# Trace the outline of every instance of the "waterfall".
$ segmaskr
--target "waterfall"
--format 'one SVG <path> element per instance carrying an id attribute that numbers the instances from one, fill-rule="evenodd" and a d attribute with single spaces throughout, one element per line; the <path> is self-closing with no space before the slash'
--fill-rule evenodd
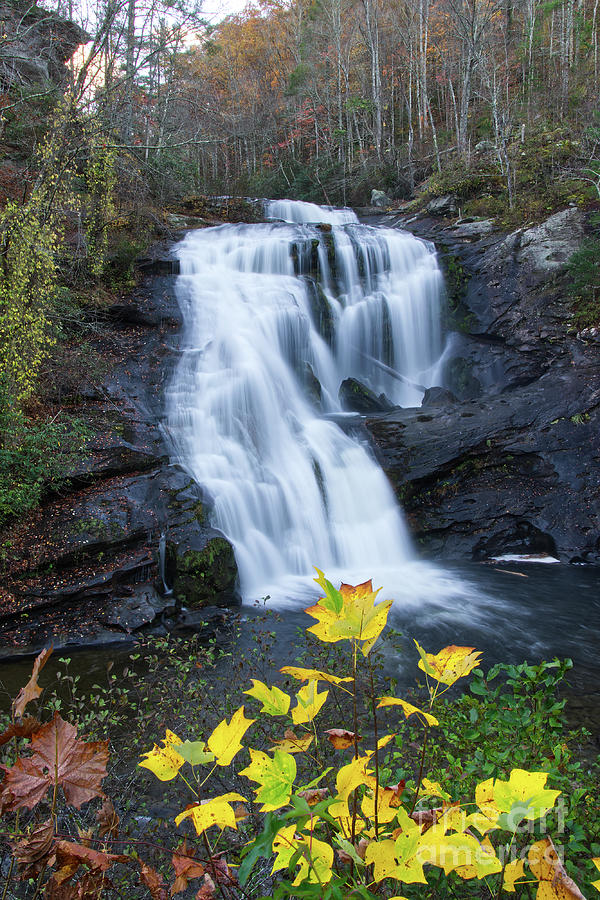
<path id="1" fill-rule="evenodd" d="M 181 461 L 214 501 L 213 522 L 233 543 L 245 601 L 269 594 L 282 597 L 294 586 L 308 583 L 316 565 L 331 577 L 357 582 L 372 577 L 394 589 L 406 579 L 406 565 L 418 569 L 403 518 L 392 491 L 365 438 L 341 408 L 338 393 L 341 381 L 351 375 L 400 406 L 419 405 L 423 387 L 437 383 L 441 353 L 440 306 L 442 279 L 432 247 L 404 232 L 359 224 L 354 213 L 285 200 L 267 203 L 268 224 L 228 225 L 189 232 L 177 249 L 182 271 L 175 286 L 184 318 L 184 348 L 167 396 L 167 422 Z"/>

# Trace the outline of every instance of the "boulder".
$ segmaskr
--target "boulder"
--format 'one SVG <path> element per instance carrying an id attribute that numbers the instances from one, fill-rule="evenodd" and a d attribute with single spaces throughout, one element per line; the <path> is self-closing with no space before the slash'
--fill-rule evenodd
<path id="1" fill-rule="evenodd" d="M 317 409 L 321 409 L 322 399 L 322 386 L 313 369 L 310 363 L 306 362 L 304 368 L 304 383 L 309 396 L 317 408 Z"/>
<path id="2" fill-rule="evenodd" d="M 445 195 L 445 196 L 433 198 L 427 205 L 426 210 L 427 214 L 433 216 L 448 217 L 457 215 L 458 211 L 458 198 L 454 195 Z"/>
<path id="3" fill-rule="evenodd" d="M 339 390 L 339 396 L 340 402 L 345 410 L 356 412 L 363 414 L 369 414 L 389 411 L 395 407 L 384 394 L 376 395 L 375 392 L 358 380 L 353 378 L 347 378 L 342 383 Z"/>
<path id="4" fill-rule="evenodd" d="M 457 402 L 456 396 L 449 390 L 445 388 L 436 386 L 427 389 L 424 394 L 421 404 L 422 407 L 441 406 L 445 406 L 449 404 L 453 404 Z"/>
<path id="5" fill-rule="evenodd" d="M 469 240 L 479 240 L 484 236 L 492 233 L 495 227 L 492 221 L 488 219 L 466 222 L 462 222 L 453 227 L 453 234 L 457 237 L 463 238 Z"/>
<path id="6" fill-rule="evenodd" d="M 171 541 L 167 543 L 168 568 L 174 575 L 173 592 L 177 599 L 188 606 L 195 608 L 206 605 L 217 606 L 230 606 L 240 602 L 237 568 L 232 545 L 222 534 L 213 529 L 205 529 L 202 533 L 188 536 L 187 540 L 175 544 Z"/>
<path id="7" fill-rule="evenodd" d="M 89 40 L 89 36 L 78 25 L 34 4 L 24 4 L 0 2 L 0 15 L 4 37 L 2 52 L 0 56 L 0 76 L 5 92 L 14 85 L 47 86 L 51 84 L 63 85 L 69 74 L 65 64 L 72 56 L 79 45 Z"/>
<path id="8" fill-rule="evenodd" d="M 390 199 L 384 191 L 373 189 L 371 193 L 371 199 L 370 201 L 371 205 L 380 208 L 384 208 L 390 204 Z"/>
<path id="9" fill-rule="evenodd" d="M 579 249 L 584 235 L 583 215 L 578 208 L 569 208 L 553 215 L 540 225 L 527 229 L 521 233 L 518 249 L 518 257 L 521 264 L 546 278 L 564 268 L 572 254 Z"/>
<path id="10" fill-rule="evenodd" d="M 109 609 L 99 615 L 99 620 L 104 624 L 110 627 L 116 627 L 129 634 L 154 622 L 156 618 L 164 613 L 170 604 L 168 598 L 161 598 L 151 585 L 138 585 L 133 589 L 131 595 L 120 598 L 116 596 L 112 601 Z"/>

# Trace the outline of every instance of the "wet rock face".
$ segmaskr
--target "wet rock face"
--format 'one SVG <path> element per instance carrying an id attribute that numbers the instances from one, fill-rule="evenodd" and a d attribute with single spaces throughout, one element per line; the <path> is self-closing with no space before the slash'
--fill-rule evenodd
<path id="1" fill-rule="evenodd" d="M 393 408 L 393 404 L 389 400 L 383 393 L 378 395 L 357 379 L 353 378 L 347 378 L 342 383 L 339 390 L 339 398 L 342 405 L 345 410 L 365 414 L 369 414 L 388 411 Z"/>
<path id="2" fill-rule="evenodd" d="M 588 367 L 571 380 L 566 392 L 564 378 L 548 376 L 535 385 L 481 401 L 464 402 L 445 407 L 428 407 L 423 410 L 396 410 L 388 415 L 367 421 L 384 467 L 404 507 L 417 540 L 428 551 L 440 556 L 480 559 L 506 552 L 548 552 L 566 561 L 600 562 L 600 549 L 597 499 L 600 495 L 600 471 L 598 454 L 600 423 L 600 376 Z"/>
<path id="3" fill-rule="evenodd" d="M 239 602 L 235 561 L 230 543 L 207 523 L 211 506 L 188 474 L 170 463 L 170 449 L 160 428 L 165 378 L 170 378 L 180 321 L 171 274 L 148 278 L 128 300 L 109 310 L 96 348 L 109 363 L 109 373 L 98 390 L 85 394 L 82 413 L 88 417 L 94 433 L 88 443 L 87 452 L 72 471 L 70 494 L 48 498 L 38 510 L 0 535 L 0 543 L 11 548 L 4 561 L 0 594 L 0 657 L 15 645 L 20 653 L 53 640 L 57 646 L 105 643 L 120 640 L 141 629 L 175 625 L 183 606 L 231 606 Z M 159 563 L 161 542 L 167 548 L 162 567 Z"/>
<path id="4" fill-rule="evenodd" d="M 506 552 L 547 552 L 565 561 L 600 563 L 600 366 L 596 342 L 570 333 L 565 277 L 567 261 L 583 237 L 583 219 L 580 210 L 568 209 L 551 217 L 541 225 L 508 234 L 489 230 L 474 242 L 472 234 L 439 219 L 395 219 L 392 223 L 435 241 L 450 278 L 458 272 L 462 282 L 452 290 L 449 329 L 459 320 L 444 373 L 444 385 L 458 397 L 458 403 L 424 403 L 422 410 L 398 410 L 369 419 L 366 423 L 377 445 L 379 457 L 407 513 L 416 540 L 430 554 L 447 557 L 480 559 Z"/>

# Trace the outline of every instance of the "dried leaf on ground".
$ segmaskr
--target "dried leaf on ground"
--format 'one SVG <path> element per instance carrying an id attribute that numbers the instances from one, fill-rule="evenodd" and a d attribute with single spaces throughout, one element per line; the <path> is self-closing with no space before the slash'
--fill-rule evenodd
<path id="1" fill-rule="evenodd" d="M 34 663 L 31 677 L 27 684 L 21 688 L 12 705 L 13 718 L 20 718 L 29 702 L 37 698 L 41 695 L 42 691 L 38 684 L 38 677 L 43 667 L 52 653 L 53 647 L 51 646 L 45 649 L 39 654 Z"/>
<path id="2" fill-rule="evenodd" d="M 23 878 L 35 878 L 45 865 L 46 861 L 54 846 L 54 822 L 50 819 L 34 828 L 28 836 L 11 844 L 14 857 L 19 866 Z"/>
<path id="3" fill-rule="evenodd" d="M 28 715 L 16 723 L 11 723 L 7 729 L 0 735 L 0 746 L 2 746 L 10 741 L 13 737 L 22 738 L 29 738 L 39 728 L 41 724 L 38 719 Z"/>
<path id="4" fill-rule="evenodd" d="M 107 836 L 112 839 L 117 839 L 119 835 L 119 827 L 120 819 L 114 808 L 113 802 L 109 799 L 105 799 L 100 808 L 96 814 L 96 818 L 99 825 L 99 829 L 98 833 L 100 837 Z"/>
<path id="5" fill-rule="evenodd" d="M 204 867 L 200 861 L 193 857 L 192 853 L 187 848 L 187 838 L 180 847 L 173 853 L 172 862 L 176 878 L 170 890 L 171 896 L 184 890 L 188 887 L 189 881 L 195 878 L 202 877 L 205 873 Z"/>
<path id="6" fill-rule="evenodd" d="M 148 887 L 153 900 L 167 900 L 167 892 L 163 876 L 150 866 L 140 860 L 140 874 L 142 882 Z"/>
<path id="7" fill-rule="evenodd" d="M 43 799 L 50 785 L 56 784 L 62 787 L 68 803 L 79 809 L 83 803 L 103 795 L 101 783 L 106 774 L 106 766 L 108 759 L 108 741 L 86 742 L 78 740 L 76 727 L 64 721 L 56 711 L 53 720 L 40 728 L 31 738 L 32 756 L 19 758 L 12 768 L 3 767 L 6 773 L 1 799 L 5 809 L 13 810 L 22 807 L 32 808 Z"/>
<path id="8" fill-rule="evenodd" d="M 355 733 L 342 728 L 332 728 L 334 729 L 329 729 L 324 732 L 327 736 L 328 739 L 335 749 L 346 749 L 354 744 L 355 738 Z M 357 742 L 362 739 L 360 735 L 356 737 Z"/>

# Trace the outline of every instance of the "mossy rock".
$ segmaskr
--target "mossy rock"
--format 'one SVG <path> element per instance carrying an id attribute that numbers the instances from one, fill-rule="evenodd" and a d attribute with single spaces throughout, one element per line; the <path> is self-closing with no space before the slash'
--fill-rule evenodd
<path id="1" fill-rule="evenodd" d="M 332 347 L 335 331 L 335 317 L 330 303 L 320 285 L 312 279 L 306 279 L 308 298 L 310 303 L 313 322 L 321 337 Z"/>
<path id="2" fill-rule="evenodd" d="M 340 402 L 345 410 L 366 414 L 385 412 L 393 409 L 393 405 L 383 393 L 378 396 L 369 388 L 361 382 L 353 378 L 347 378 L 342 383 L 339 390 L 339 396 Z"/>
<path id="3" fill-rule="evenodd" d="M 225 222 L 234 223 L 247 223 L 251 224 L 265 221 L 260 204 L 254 203 L 247 199 L 238 197 L 215 197 L 199 195 L 185 197 L 181 205 L 183 210 L 193 216 L 204 218 L 215 218 Z"/>
<path id="4" fill-rule="evenodd" d="M 188 549 L 178 555 L 176 547 L 175 574 L 173 588 L 174 594 L 189 607 L 200 607 L 206 605 L 232 605 L 238 601 L 237 584 L 237 568 L 233 548 L 227 539 L 221 536 L 212 537 L 202 549 Z"/>

